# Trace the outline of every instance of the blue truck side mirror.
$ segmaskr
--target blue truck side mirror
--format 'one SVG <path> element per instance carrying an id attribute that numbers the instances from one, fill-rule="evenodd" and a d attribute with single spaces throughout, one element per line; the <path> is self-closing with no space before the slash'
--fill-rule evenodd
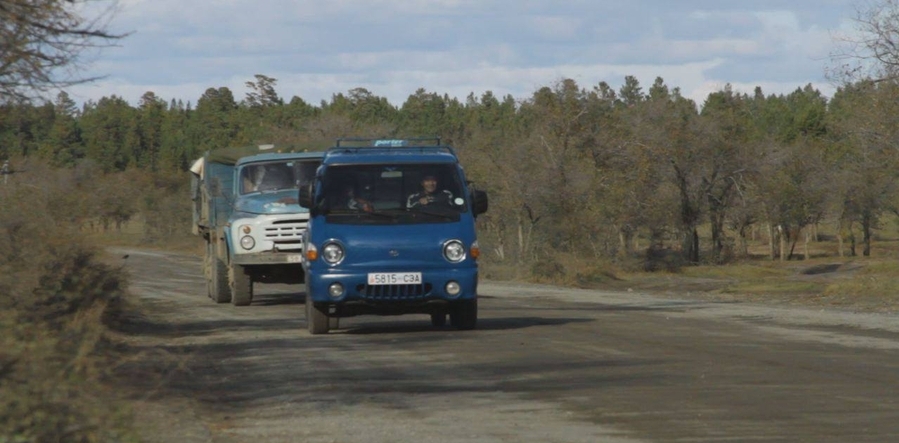
<path id="1" fill-rule="evenodd" d="M 299 186 L 298 195 L 298 201 L 299 205 L 307 209 L 311 209 L 313 204 L 312 184 L 308 183 Z"/>

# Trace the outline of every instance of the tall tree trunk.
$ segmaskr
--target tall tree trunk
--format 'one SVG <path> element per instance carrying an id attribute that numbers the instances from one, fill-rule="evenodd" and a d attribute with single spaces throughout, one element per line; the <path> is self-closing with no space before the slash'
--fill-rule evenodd
<path id="1" fill-rule="evenodd" d="M 862 219 L 863 241 L 863 255 L 866 257 L 870 257 L 871 251 L 871 242 L 872 232 L 873 218 L 870 213 L 866 211 Z"/>
<path id="2" fill-rule="evenodd" d="M 837 231 L 838 249 L 839 257 L 844 257 L 844 252 L 843 229 L 843 220 L 841 217 L 838 222 Z"/>
<path id="3" fill-rule="evenodd" d="M 774 228 L 770 222 L 766 224 L 768 236 L 769 250 L 769 255 L 771 260 L 774 261 L 777 257 L 777 253 L 775 245 L 775 238 L 776 234 Z"/>
<path id="4" fill-rule="evenodd" d="M 723 211 L 714 211 L 710 214 L 711 232 L 711 239 L 713 247 L 713 260 L 717 263 L 722 263 L 722 252 L 724 248 L 723 237 L 723 232 L 724 216 Z"/>
<path id="5" fill-rule="evenodd" d="M 812 235 L 811 229 L 809 229 L 805 231 L 804 236 L 804 260 L 808 261 L 810 258 L 809 245 Z"/>
<path id="6" fill-rule="evenodd" d="M 690 263 L 697 264 L 699 261 L 699 246 L 698 235 L 696 226 L 700 217 L 699 208 L 694 206 L 690 197 L 689 188 L 687 184 L 686 176 L 682 170 L 675 165 L 674 167 L 677 178 L 677 184 L 679 191 L 681 200 L 680 204 L 682 233 L 682 253 L 685 260 Z"/>
<path id="7" fill-rule="evenodd" d="M 778 233 L 780 245 L 780 261 L 786 261 L 786 242 L 787 232 L 782 225 L 778 225 L 777 230 L 778 228 Z"/>
<path id="8" fill-rule="evenodd" d="M 739 231 L 740 241 L 740 255 L 743 259 L 749 256 L 748 249 L 748 241 L 747 236 L 748 238 L 747 230 L 752 228 L 745 225 L 742 225 Z"/>
<path id="9" fill-rule="evenodd" d="M 683 249 L 683 256 L 689 263 L 698 264 L 700 256 L 699 251 L 699 238 L 696 226 L 687 226 L 683 235 L 683 241 L 682 245 Z"/>
<path id="10" fill-rule="evenodd" d="M 518 249 L 518 262 L 521 263 L 524 261 L 525 249 L 523 230 L 523 221 L 521 216 L 518 216 L 517 225 Z"/>

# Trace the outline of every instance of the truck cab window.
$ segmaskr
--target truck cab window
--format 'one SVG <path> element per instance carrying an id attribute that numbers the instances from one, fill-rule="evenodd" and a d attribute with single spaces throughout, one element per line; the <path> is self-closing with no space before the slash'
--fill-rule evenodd
<path id="1" fill-rule="evenodd" d="M 247 166 L 243 168 L 241 180 L 241 192 L 244 193 L 267 191 L 272 191 L 295 188 L 294 171 L 287 163 L 269 163 Z"/>
<path id="2" fill-rule="evenodd" d="M 461 190 L 458 171 L 451 165 L 427 165 L 411 164 L 389 165 L 364 165 L 336 166 L 329 168 L 323 180 L 322 195 L 327 213 L 343 212 L 347 208 L 346 199 L 350 196 L 360 202 L 360 207 L 371 208 L 372 217 L 347 219 L 346 222 L 373 223 L 431 223 L 455 220 L 458 214 L 467 210 L 467 201 Z M 396 216 L 392 219 L 378 217 L 378 213 L 390 213 Z"/>

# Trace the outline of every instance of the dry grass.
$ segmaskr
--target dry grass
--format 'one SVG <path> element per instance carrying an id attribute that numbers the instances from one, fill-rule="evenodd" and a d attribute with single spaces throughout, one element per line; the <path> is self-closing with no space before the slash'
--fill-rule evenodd
<path id="1" fill-rule="evenodd" d="M 804 245 L 797 245 L 793 259 L 782 261 L 769 259 L 767 241 L 761 237 L 749 247 L 750 256 L 725 265 L 673 266 L 668 271 L 663 265 L 658 272 L 645 272 L 645 257 L 639 256 L 613 261 L 556 253 L 538 264 L 522 265 L 492 262 L 488 259 L 482 262 L 482 274 L 486 279 L 519 280 L 586 288 L 642 291 L 664 296 L 691 297 L 709 300 L 749 301 L 819 307 L 832 307 L 869 312 L 899 312 L 899 223 L 890 218 L 876 234 L 871 256 L 839 257 L 839 243 L 833 234 L 822 228 L 821 241 L 810 243 L 808 249 L 810 259 L 804 260 Z M 848 255 L 849 247 L 844 243 L 844 253 Z M 860 244 L 856 252 L 861 253 Z"/>
<path id="2" fill-rule="evenodd" d="M 138 441 L 131 427 L 129 409 L 106 380 L 121 355 L 110 346 L 109 329 L 125 312 L 127 293 L 127 276 L 124 270 L 104 263 L 96 246 L 82 238 L 77 221 L 89 212 L 92 194 L 74 171 L 54 171 L 32 163 L 29 176 L 24 174 L 0 188 L 0 291 L 0 389 L 0 442 L 64 442 Z"/>

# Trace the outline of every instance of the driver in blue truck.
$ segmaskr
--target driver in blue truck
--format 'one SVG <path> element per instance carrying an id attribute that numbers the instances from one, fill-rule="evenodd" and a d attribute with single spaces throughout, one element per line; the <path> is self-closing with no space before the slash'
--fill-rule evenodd
<path id="1" fill-rule="evenodd" d="M 409 196 L 406 204 L 407 208 L 414 208 L 422 206 L 427 206 L 432 204 L 441 205 L 449 205 L 453 204 L 453 194 L 449 190 L 443 189 L 438 192 L 438 180 L 435 174 L 431 173 L 426 173 L 421 180 L 421 190 Z"/>

